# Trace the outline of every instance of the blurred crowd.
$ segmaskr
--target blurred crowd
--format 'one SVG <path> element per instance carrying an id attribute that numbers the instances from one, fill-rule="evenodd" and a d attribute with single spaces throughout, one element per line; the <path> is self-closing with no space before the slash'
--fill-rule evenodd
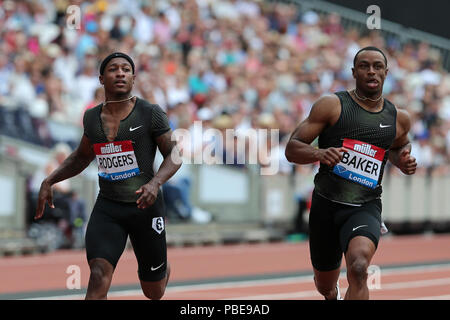
<path id="1" fill-rule="evenodd" d="M 389 74 L 384 85 L 384 95 L 398 107 L 408 109 L 413 120 L 411 135 L 414 153 L 421 169 L 441 173 L 448 170 L 450 150 L 450 75 L 442 67 L 440 53 L 425 42 L 401 44 L 397 38 L 384 38 L 376 31 L 343 28 L 338 14 L 319 15 L 313 11 L 302 11 L 301 7 L 272 2 L 243 0 L 157 0 L 149 1 L 109 0 L 72 1 L 66 0 L 0 1 L 0 133 L 13 134 L 17 120 L 24 128 L 16 135 L 50 147 L 57 142 L 48 132 L 47 120 L 79 126 L 85 110 L 104 100 L 98 79 L 98 67 L 103 57 L 116 50 L 127 53 L 135 59 L 137 77 L 133 94 L 158 104 L 167 112 L 172 128 L 191 128 L 196 120 L 219 129 L 278 128 L 281 147 L 298 123 L 306 117 L 313 102 L 323 94 L 354 88 L 351 69 L 355 53 L 364 46 L 373 45 L 383 49 L 388 59 Z M 293 169 L 283 158 L 285 152 L 279 152 L 281 172 L 290 173 Z M 68 11 L 69 6 L 80 9 Z"/>

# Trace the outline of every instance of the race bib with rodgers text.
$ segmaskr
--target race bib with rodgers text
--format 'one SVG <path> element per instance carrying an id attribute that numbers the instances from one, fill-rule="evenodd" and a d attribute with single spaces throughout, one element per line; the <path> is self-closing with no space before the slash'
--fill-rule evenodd
<path id="1" fill-rule="evenodd" d="M 133 147 L 130 139 L 125 141 L 118 141 L 103 143 L 98 143 L 94 144 L 94 149 L 98 166 L 98 175 L 102 178 L 112 181 L 123 180 L 136 176 L 140 173 Z"/>

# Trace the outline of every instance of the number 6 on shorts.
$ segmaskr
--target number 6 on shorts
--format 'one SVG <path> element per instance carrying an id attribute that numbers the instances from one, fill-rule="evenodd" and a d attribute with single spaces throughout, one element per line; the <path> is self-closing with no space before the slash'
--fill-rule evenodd
<path id="1" fill-rule="evenodd" d="M 163 217 L 157 217 L 152 219 L 152 228 L 159 234 L 161 234 L 164 229 L 164 221 Z"/>

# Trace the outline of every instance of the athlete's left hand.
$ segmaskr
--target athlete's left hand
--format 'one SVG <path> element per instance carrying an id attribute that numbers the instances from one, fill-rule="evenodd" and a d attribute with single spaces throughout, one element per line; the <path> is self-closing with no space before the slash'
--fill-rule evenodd
<path id="1" fill-rule="evenodd" d="M 141 194 L 136 203 L 137 203 L 137 207 L 140 209 L 144 209 L 152 205 L 155 201 L 157 197 L 159 188 L 157 184 L 154 183 L 153 184 L 151 180 L 150 182 L 140 187 L 136 192 L 136 194 Z"/>
<path id="2" fill-rule="evenodd" d="M 399 156 L 399 163 L 398 167 L 403 173 L 407 175 L 411 175 L 415 173 L 417 165 L 416 160 L 412 155 L 411 157 L 410 151 L 406 149 L 405 149 L 403 150 L 402 150 Z"/>

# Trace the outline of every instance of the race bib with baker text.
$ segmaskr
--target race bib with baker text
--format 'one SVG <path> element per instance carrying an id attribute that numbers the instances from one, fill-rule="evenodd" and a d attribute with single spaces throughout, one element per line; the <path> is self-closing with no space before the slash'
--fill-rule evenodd
<path id="1" fill-rule="evenodd" d="M 333 168 L 333 173 L 346 179 L 351 181 L 373 189 L 377 187 L 380 175 L 385 152 L 385 150 L 370 144 L 356 140 L 344 138 L 343 145 L 348 151 L 343 153 L 343 160 Z"/>
<path id="2" fill-rule="evenodd" d="M 103 143 L 98 143 L 94 144 L 94 149 L 98 166 L 98 175 L 102 178 L 112 181 L 123 180 L 136 176 L 140 173 L 133 147 L 130 139 L 125 141 L 118 141 Z"/>

